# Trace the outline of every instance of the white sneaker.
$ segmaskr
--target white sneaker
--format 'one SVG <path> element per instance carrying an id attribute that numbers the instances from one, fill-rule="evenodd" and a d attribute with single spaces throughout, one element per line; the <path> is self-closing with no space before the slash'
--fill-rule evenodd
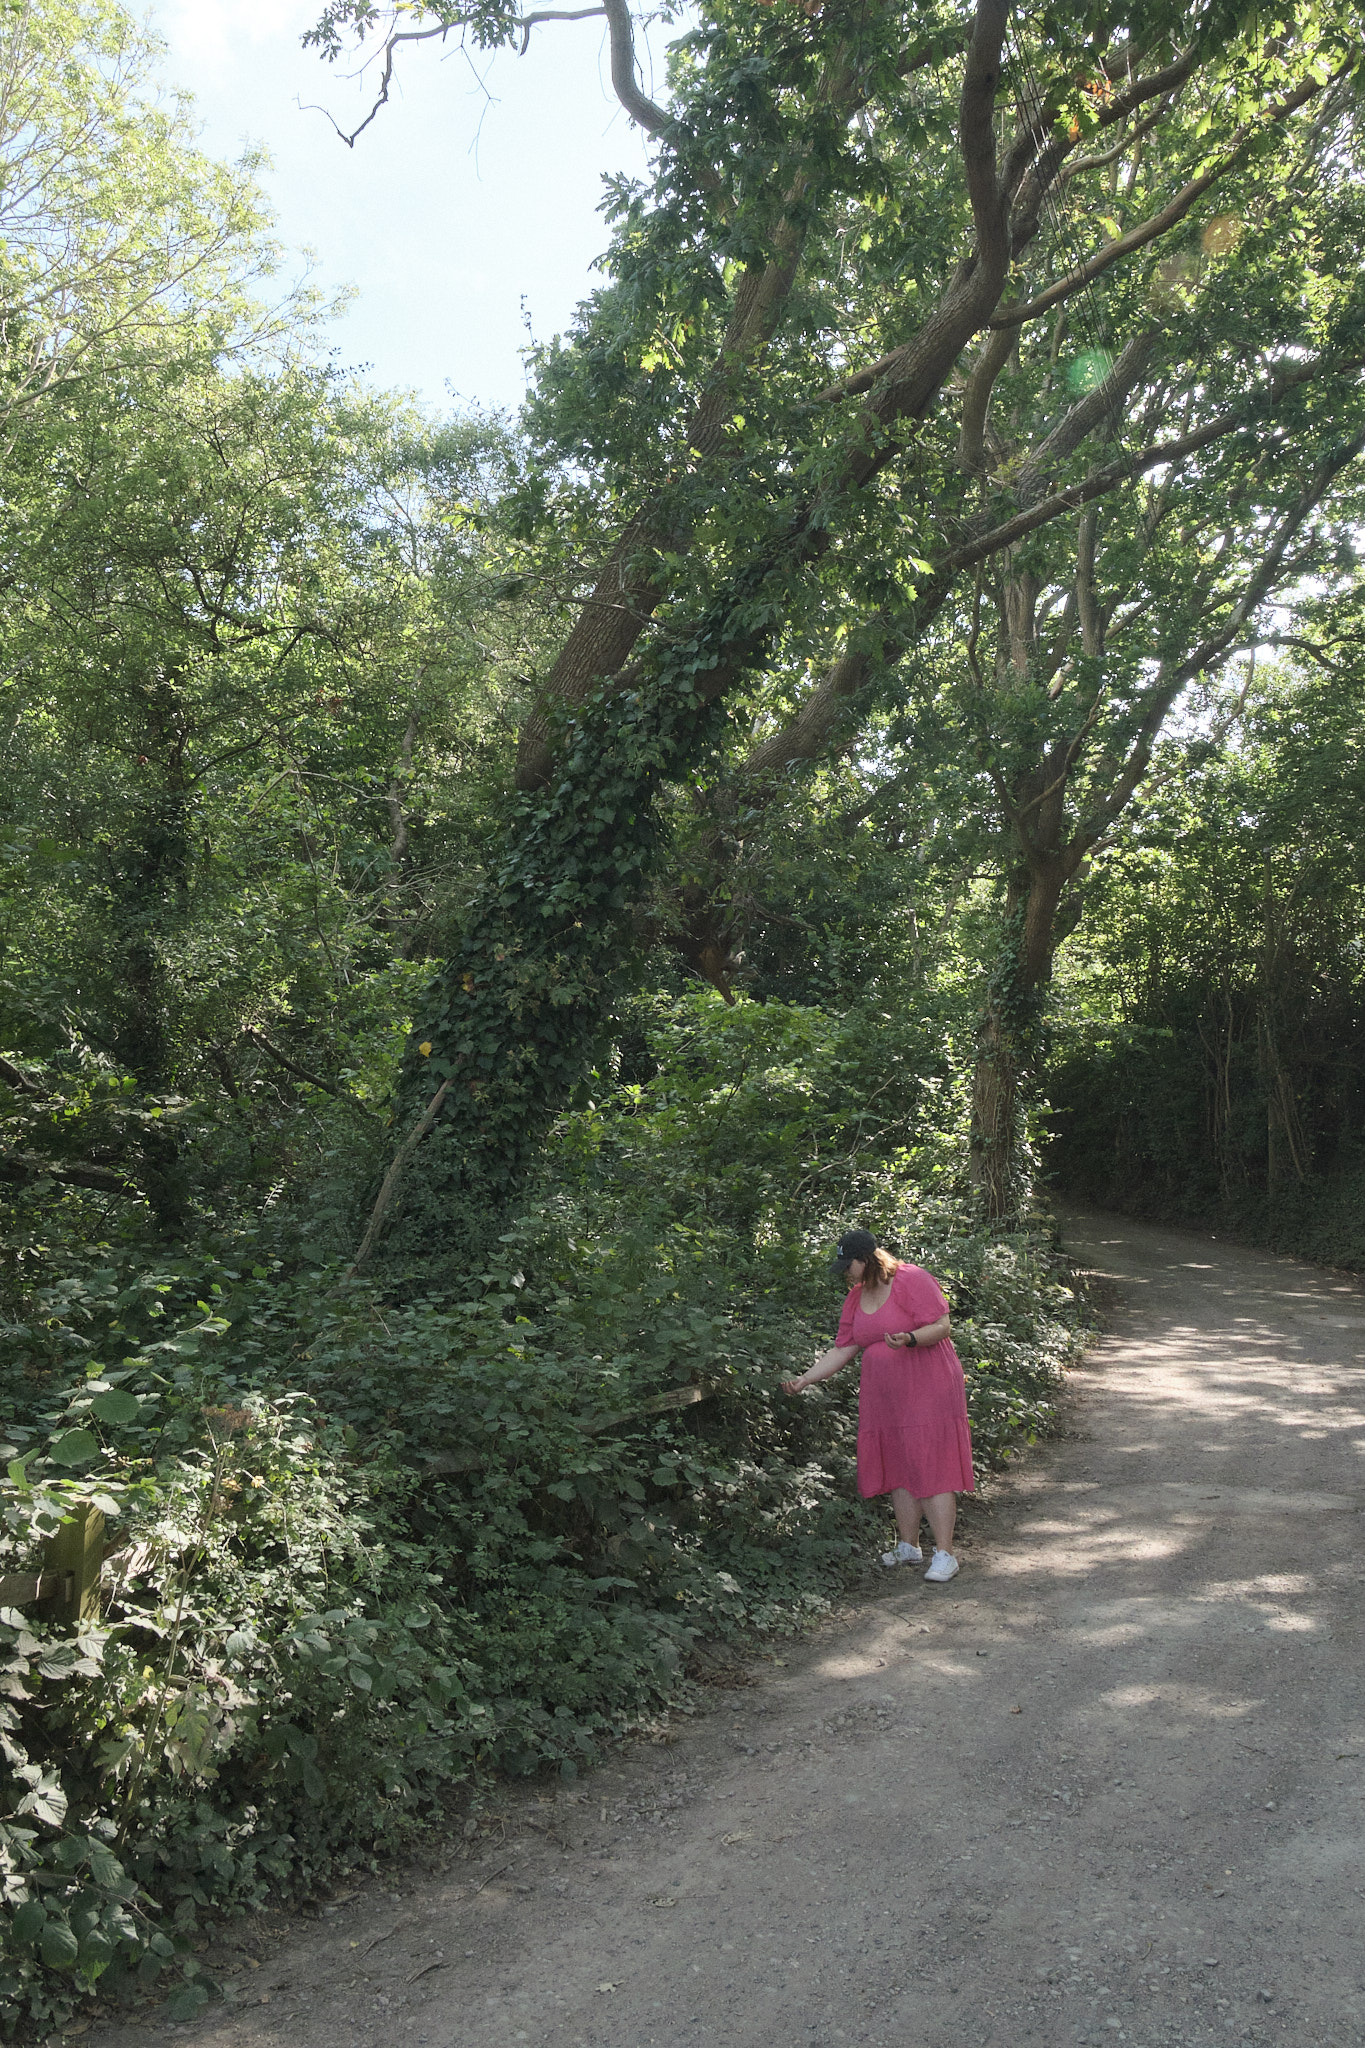
<path id="1" fill-rule="evenodd" d="M 901 1540 L 894 1549 L 882 1554 L 881 1562 L 884 1567 L 892 1568 L 909 1563 L 922 1563 L 923 1553 L 919 1546 Z"/>
<path id="2" fill-rule="evenodd" d="M 955 1555 L 940 1549 L 935 1549 L 931 1563 L 924 1575 L 925 1582 L 940 1584 L 947 1582 L 958 1573 L 960 1567 Z"/>

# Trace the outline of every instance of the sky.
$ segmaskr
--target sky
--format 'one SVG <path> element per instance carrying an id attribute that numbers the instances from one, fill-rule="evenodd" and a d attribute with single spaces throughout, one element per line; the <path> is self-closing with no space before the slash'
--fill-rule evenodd
<path id="1" fill-rule="evenodd" d="M 611 96 L 602 19 L 548 24 L 535 29 L 528 54 L 463 52 L 427 42 L 400 51 L 389 103 L 349 151 L 312 103 L 329 107 L 342 127 L 352 128 L 373 103 L 374 80 L 354 83 L 299 45 L 322 0 L 155 0 L 149 16 L 169 46 L 165 79 L 193 94 L 206 151 L 235 159 L 249 143 L 264 146 L 274 164 L 262 180 L 277 215 L 277 235 L 288 250 L 313 252 L 313 281 L 327 294 L 348 285 L 356 295 L 332 332 L 339 361 L 381 386 L 414 391 L 441 411 L 454 405 L 514 406 L 523 394 L 527 321 L 537 342 L 561 331 L 593 280 L 591 266 L 609 234 L 598 212 L 603 172 L 642 173 L 646 142 Z M 650 56 L 642 50 L 645 84 L 651 84 Z"/>

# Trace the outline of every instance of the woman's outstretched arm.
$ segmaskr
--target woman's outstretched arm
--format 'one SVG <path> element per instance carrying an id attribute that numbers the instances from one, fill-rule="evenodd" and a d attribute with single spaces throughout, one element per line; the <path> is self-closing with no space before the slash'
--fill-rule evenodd
<path id="1" fill-rule="evenodd" d="M 830 1378 L 855 1356 L 859 1348 L 855 1345 L 836 1346 L 827 1350 L 803 1375 L 781 1382 L 782 1390 L 790 1395 L 803 1392 L 810 1386 Z"/>

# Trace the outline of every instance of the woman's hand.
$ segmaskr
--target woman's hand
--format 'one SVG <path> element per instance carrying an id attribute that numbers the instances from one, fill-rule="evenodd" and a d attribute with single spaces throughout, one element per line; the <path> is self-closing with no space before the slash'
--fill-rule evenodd
<path id="1" fill-rule="evenodd" d="M 911 1344 L 911 1333 L 907 1331 L 886 1333 L 882 1341 L 892 1348 L 905 1348 Z"/>
<path id="2" fill-rule="evenodd" d="M 781 1382 L 782 1391 L 793 1395 L 803 1393 L 811 1386 L 829 1379 L 856 1355 L 858 1346 L 836 1346 L 825 1352 L 804 1374 Z"/>

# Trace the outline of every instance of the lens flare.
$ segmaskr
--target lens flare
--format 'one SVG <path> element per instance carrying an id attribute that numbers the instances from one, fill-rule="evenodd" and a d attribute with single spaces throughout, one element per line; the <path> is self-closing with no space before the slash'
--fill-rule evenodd
<path id="1" fill-rule="evenodd" d="M 1183 290 L 1196 275 L 1198 266 L 1197 258 L 1191 250 L 1184 250 L 1168 255 L 1156 265 L 1150 283 L 1150 295 L 1157 305 L 1173 305 L 1180 299 Z"/>
<path id="2" fill-rule="evenodd" d="M 1104 349 L 1092 349 L 1078 355 L 1067 368 L 1066 377 L 1067 386 L 1073 395 L 1080 396 L 1096 390 L 1105 380 L 1113 368 L 1113 357 Z"/>
<path id="3" fill-rule="evenodd" d="M 1222 214 L 1209 219 L 1202 231 L 1201 242 L 1204 253 L 1213 256 L 1229 253 L 1235 246 L 1242 232 L 1242 224 L 1233 214 Z"/>

